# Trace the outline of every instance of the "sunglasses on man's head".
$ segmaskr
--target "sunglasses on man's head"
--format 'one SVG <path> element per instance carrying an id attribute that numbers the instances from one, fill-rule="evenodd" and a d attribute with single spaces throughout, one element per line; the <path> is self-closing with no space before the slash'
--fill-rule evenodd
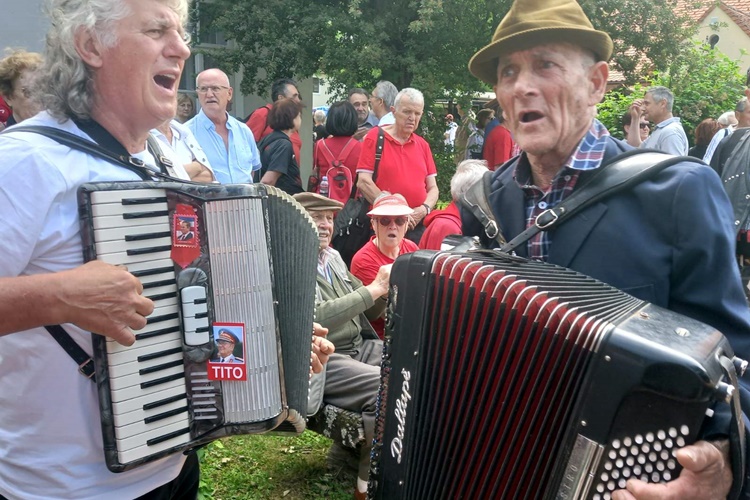
<path id="1" fill-rule="evenodd" d="M 390 225 L 392 221 L 396 223 L 397 226 L 402 226 L 407 223 L 407 218 L 405 217 L 387 218 L 389 217 L 380 217 L 378 220 L 381 226 L 386 227 Z"/>

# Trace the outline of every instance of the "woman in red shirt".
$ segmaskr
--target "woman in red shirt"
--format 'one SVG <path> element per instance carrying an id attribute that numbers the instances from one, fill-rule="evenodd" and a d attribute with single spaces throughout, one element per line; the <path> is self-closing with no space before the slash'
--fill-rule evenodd
<path id="1" fill-rule="evenodd" d="M 362 144 L 352 137 L 358 128 L 358 120 L 357 113 L 353 105 L 347 101 L 340 101 L 332 104 L 329 109 L 325 126 L 327 137 L 316 142 L 314 156 L 314 167 L 322 178 L 326 174 L 331 165 L 321 149 L 327 148 L 333 158 L 341 161 L 351 172 L 352 179 L 356 178 L 355 172 L 362 148 Z"/>
<path id="2" fill-rule="evenodd" d="M 385 191 L 375 200 L 372 210 L 368 214 L 371 218 L 371 223 L 375 234 L 366 245 L 353 256 L 351 267 L 351 273 L 365 283 L 371 283 L 374 279 L 381 266 L 393 263 L 398 256 L 418 250 L 418 246 L 412 241 L 405 238 L 409 220 L 414 211 L 409 206 L 405 198 L 399 194 L 391 194 Z M 372 326 L 382 340 L 384 336 L 384 319 L 380 318 L 371 322 Z"/>

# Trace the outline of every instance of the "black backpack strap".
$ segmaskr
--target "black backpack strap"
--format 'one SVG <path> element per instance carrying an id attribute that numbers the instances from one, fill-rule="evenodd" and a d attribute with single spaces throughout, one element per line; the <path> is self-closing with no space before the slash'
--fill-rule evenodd
<path id="1" fill-rule="evenodd" d="M 636 185 L 652 177 L 667 167 L 682 162 L 692 162 L 700 164 L 704 164 L 700 159 L 690 157 L 674 156 L 654 150 L 632 150 L 619 155 L 603 166 L 582 185 L 576 189 L 556 207 L 546 210 L 537 216 L 535 223 L 500 248 L 501 252 L 509 253 L 541 231 L 546 231 L 555 228 L 590 205 L 621 191 Z"/>

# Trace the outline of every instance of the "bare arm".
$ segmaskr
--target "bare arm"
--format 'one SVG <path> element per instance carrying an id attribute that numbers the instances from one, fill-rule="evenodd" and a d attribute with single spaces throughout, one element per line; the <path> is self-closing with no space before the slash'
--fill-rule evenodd
<path id="1" fill-rule="evenodd" d="M 204 165 L 196 160 L 195 160 L 190 163 L 184 165 L 184 167 L 189 176 L 192 181 L 197 182 L 209 183 L 215 180 L 212 172 Z"/>
<path id="2" fill-rule="evenodd" d="M 280 172 L 268 170 L 261 179 L 261 183 L 269 185 L 274 186 L 282 174 Z"/>
<path id="3" fill-rule="evenodd" d="M 357 187 L 358 187 L 368 202 L 372 204 L 376 198 L 380 195 L 381 191 L 376 185 L 372 178 L 372 173 L 367 173 L 359 172 L 358 175 Z"/>
<path id="4" fill-rule="evenodd" d="M 41 275 L 0 278 L 0 336 L 46 325 L 72 323 L 86 330 L 109 337 L 124 345 L 131 345 L 136 340 L 130 329 L 140 329 L 146 325 L 145 317 L 153 311 L 153 302 L 141 295 L 143 287 L 139 280 L 123 268 L 114 266 L 98 261 L 93 261 L 72 270 Z"/>
<path id="5" fill-rule="evenodd" d="M 436 176 L 426 177 L 425 181 L 427 193 L 424 203 L 430 206 L 431 209 L 434 208 L 439 196 L 439 190 L 436 181 Z M 412 229 L 422 221 L 427 214 L 427 209 L 423 205 L 418 207 L 414 208 L 414 212 L 412 215 L 412 223 L 410 223 L 409 228 Z"/>
<path id="6" fill-rule="evenodd" d="M 628 144 L 634 147 L 639 147 L 643 141 L 640 139 L 640 122 L 643 112 L 643 100 L 635 100 L 628 110 L 631 116 L 631 122 L 626 139 Z"/>

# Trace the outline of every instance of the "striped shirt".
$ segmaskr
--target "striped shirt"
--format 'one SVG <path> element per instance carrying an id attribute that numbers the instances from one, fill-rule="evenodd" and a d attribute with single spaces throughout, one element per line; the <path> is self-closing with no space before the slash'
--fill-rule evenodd
<path id="1" fill-rule="evenodd" d="M 514 179 L 525 194 L 526 228 L 531 227 L 541 213 L 558 205 L 572 192 L 582 171 L 594 170 L 601 166 L 609 133 L 602 123 L 594 119 L 591 126 L 573 153 L 562 167 L 553 180 L 550 187 L 546 192 L 534 185 L 529 162 L 525 152 L 521 156 L 515 170 Z M 546 261 L 548 257 L 552 236 L 548 231 L 542 231 L 527 241 L 528 254 L 529 258 Z"/>

